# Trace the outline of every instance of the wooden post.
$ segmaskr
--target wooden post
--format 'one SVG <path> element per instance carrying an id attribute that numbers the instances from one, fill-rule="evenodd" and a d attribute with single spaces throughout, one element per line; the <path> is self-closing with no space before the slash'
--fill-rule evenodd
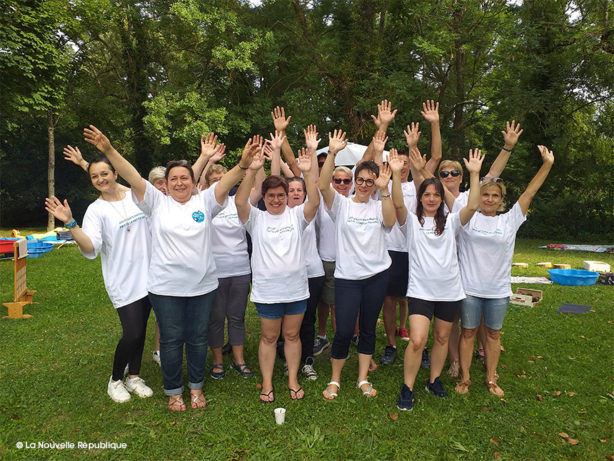
<path id="1" fill-rule="evenodd" d="M 20 319 L 21 318 L 31 318 L 32 315 L 23 314 L 23 307 L 32 303 L 32 298 L 36 291 L 27 289 L 26 257 L 27 255 L 27 241 L 25 239 L 14 242 L 14 301 L 2 304 L 8 308 L 8 315 L 2 318 Z"/>

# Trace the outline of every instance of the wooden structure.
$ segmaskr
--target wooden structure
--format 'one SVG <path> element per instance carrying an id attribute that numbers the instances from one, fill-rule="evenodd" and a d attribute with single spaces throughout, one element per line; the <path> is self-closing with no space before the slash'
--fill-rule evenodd
<path id="1" fill-rule="evenodd" d="M 28 253 L 27 248 L 27 239 L 22 239 L 14 242 L 14 301 L 2 304 L 8 308 L 8 315 L 2 318 L 20 319 L 18 318 L 31 318 L 32 315 L 23 314 L 23 307 L 28 304 L 32 304 L 32 297 L 36 290 L 27 290 L 26 258 Z"/>

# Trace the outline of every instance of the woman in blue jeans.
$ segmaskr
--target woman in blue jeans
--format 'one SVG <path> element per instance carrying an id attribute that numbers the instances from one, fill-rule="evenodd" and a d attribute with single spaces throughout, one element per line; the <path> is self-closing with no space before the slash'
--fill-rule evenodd
<path id="1" fill-rule="evenodd" d="M 374 397 L 377 392 L 367 380 L 369 366 L 375 347 L 375 332 L 377 321 L 387 289 L 391 260 L 386 249 L 384 233 L 395 224 L 395 213 L 388 187 L 391 172 L 388 167 L 381 168 L 372 161 L 361 162 L 356 168 L 354 176 L 355 196 L 345 197 L 335 192 L 331 185 L 335 155 L 346 146 L 345 134 L 339 130 L 329 137 L 329 153 L 320 174 L 319 186 L 327 211 L 336 225 L 337 255 L 335 273 L 335 307 L 336 329 L 331 351 L 332 377 L 323 393 L 324 399 L 331 400 L 337 397 L 340 387 L 341 373 L 347 358 L 351 339 L 354 333 L 357 315 L 359 319 L 358 366 L 357 386 L 366 397 Z M 377 189 L 380 193 L 381 201 L 371 199 Z"/>
<path id="2" fill-rule="evenodd" d="M 553 153 L 544 146 L 538 146 L 544 163 L 511 210 L 506 213 L 497 215 L 498 211 L 503 211 L 506 188 L 501 178 L 483 177 L 480 187 L 480 208 L 460 234 L 459 247 L 460 272 L 466 297 L 461 307 L 462 333 L 460 343 L 460 361 L 462 373 L 455 389 L 458 394 L 466 394 L 471 384 L 469 371 L 471 365 L 474 339 L 483 314 L 486 331 L 485 355 L 486 373 L 486 383 L 490 392 L 497 397 L 503 397 L 504 391 L 498 386 L 496 373 L 500 352 L 500 333 L 511 293 L 510 279 L 516 232 L 525 220 L 531 201 L 547 177 L 554 161 Z"/>
<path id="3" fill-rule="evenodd" d="M 132 165 L 115 150 L 107 138 L 95 127 L 91 125 L 84 132 L 86 141 L 92 144 L 106 156 L 118 172 L 130 185 L 139 207 L 150 219 L 152 235 L 152 254 L 149 269 L 147 287 L 159 325 L 162 368 L 165 394 L 169 397 L 168 408 L 172 411 L 185 411 L 186 407 L 182 397 L 183 387 L 182 367 L 183 348 L 185 344 L 190 392 L 191 408 L 196 409 L 207 405 L 202 391 L 205 369 L 209 316 L 218 282 L 211 250 L 211 221 L 226 205 L 229 190 L 240 178 L 251 162 L 251 157 L 261 148 L 257 139 L 249 140 L 237 165 L 222 178 L 214 188 L 199 192 L 195 187 L 194 172 L 185 160 L 169 162 L 166 169 L 168 195 L 165 195 L 144 179 Z"/>

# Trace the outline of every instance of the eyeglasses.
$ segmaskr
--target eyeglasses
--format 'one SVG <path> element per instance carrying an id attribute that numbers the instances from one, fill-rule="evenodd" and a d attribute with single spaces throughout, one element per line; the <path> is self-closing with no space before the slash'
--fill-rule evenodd
<path id="1" fill-rule="evenodd" d="M 333 178 L 333 180 L 335 183 L 336 184 L 343 184 L 348 185 L 353 181 L 350 179 L 344 178 L 346 179 L 338 178 Z"/>
<path id="2" fill-rule="evenodd" d="M 375 183 L 376 182 L 372 179 L 366 179 L 361 177 L 357 177 L 355 180 L 356 185 L 361 185 L 366 184 L 366 186 L 370 187 L 374 185 Z"/>
<path id="3" fill-rule="evenodd" d="M 496 183 L 504 182 L 503 181 L 503 179 L 498 177 L 491 177 L 485 176 L 480 179 L 480 182 L 489 181 Z"/>
<path id="4" fill-rule="evenodd" d="M 453 177 L 457 177 L 460 175 L 460 171 L 456 169 L 449 171 L 443 170 L 439 172 L 439 176 L 442 178 L 446 178 L 450 175 Z"/>

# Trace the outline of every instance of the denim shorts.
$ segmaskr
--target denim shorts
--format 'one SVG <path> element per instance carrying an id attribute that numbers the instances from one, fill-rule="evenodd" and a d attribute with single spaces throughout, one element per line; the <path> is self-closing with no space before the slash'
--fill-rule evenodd
<path id="1" fill-rule="evenodd" d="M 501 330 L 506 312 L 509 302 L 509 297 L 501 298 L 483 298 L 467 295 L 461 306 L 461 312 L 462 328 L 467 329 L 472 329 L 477 328 L 480 324 L 482 314 L 484 317 L 484 324 L 489 328 L 493 330 Z"/>
<path id="2" fill-rule="evenodd" d="M 256 308 L 259 316 L 263 318 L 272 319 L 279 319 L 286 315 L 296 315 L 305 313 L 307 305 L 307 300 L 295 301 L 297 302 L 268 304 L 260 303 L 255 303 Z"/>

